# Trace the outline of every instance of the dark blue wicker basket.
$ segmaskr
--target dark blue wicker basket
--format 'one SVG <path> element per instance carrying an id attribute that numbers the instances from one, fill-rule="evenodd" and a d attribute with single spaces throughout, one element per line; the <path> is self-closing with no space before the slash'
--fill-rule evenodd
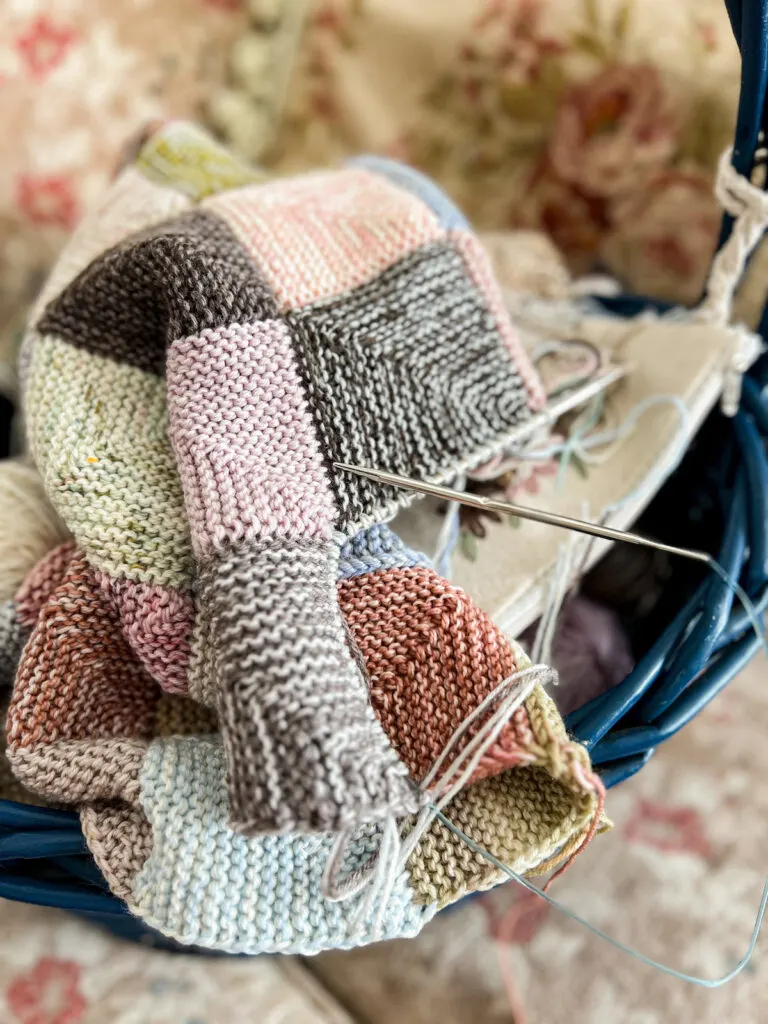
<path id="1" fill-rule="evenodd" d="M 712 572 L 679 568 L 666 595 L 667 623 L 632 671 L 618 686 L 570 714 L 566 721 L 570 733 L 585 744 L 606 785 L 612 786 L 640 770 L 657 746 L 682 728 L 736 675 L 762 645 L 747 613 L 734 598 L 731 588 Z M 689 547 L 696 523 L 706 520 L 709 533 L 719 534 L 719 544 L 704 544 L 732 576 L 736 576 L 760 612 L 768 608 L 768 397 L 763 396 L 763 384 L 768 375 L 768 362 L 762 360 L 744 383 L 741 409 L 732 420 L 714 412 L 672 481 L 660 492 L 645 519 L 663 521 L 668 529 L 653 531 L 659 539 Z"/>
<path id="2" fill-rule="evenodd" d="M 714 575 L 683 568 L 665 594 L 666 619 L 630 675 L 612 690 L 572 713 L 566 721 L 572 735 L 586 744 L 606 786 L 613 786 L 637 772 L 653 754 L 656 747 L 683 727 L 737 674 L 761 645 L 743 608 L 734 605 L 732 590 Z M 740 411 L 733 420 L 713 412 L 674 477 L 660 492 L 644 517 L 647 531 L 668 542 L 690 546 L 692 524 L 706 518 L 710 536 L 702 541 L 723 566 L 739 580 L 760 611 L 768 610 L 768 359 L 764 357 L 745 380 Z M 111 892 L 88 852 L 76 813 L 0 801 L 0 897 L 64 909 L 98 922 L 118 936 L 168 950 L 185 949 L 143 926 Z M 768 114 L 763 108 L 768 78 L 768 0 L 727 0 L 729 18 L 742 52 L 742 83 L 733 156 L 734 167 L 742 174 L 749 175 Z M 604 301 L 614 313 L 631 316 L 655 303 L 631 295 Z M 731 225 L 726 216 L 720 242 L 727 240 Z M 768 337 L 768 306 L 759 331 Z"/>

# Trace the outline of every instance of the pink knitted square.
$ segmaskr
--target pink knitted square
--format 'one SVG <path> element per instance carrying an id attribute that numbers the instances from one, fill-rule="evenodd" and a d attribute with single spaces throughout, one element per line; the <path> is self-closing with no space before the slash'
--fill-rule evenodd
<path id="1" fill-rule="evenodd" d="M 194 606 L 191 595 L 187 592 L 168 586 L 144 583 L 125 578 L 114 579 L 106 573 L 97 572 L 96 576 L 100 584 L 102 592 L 118 611 L 123 633 L 137 657 L 160 686 L 169 693 L 186 694 L 188 689 L 187 673 L 190 656 L 190 645 Z"/>
<path id="2" fill-rule="evenodd" d="M 446 236 L 435 215 L 422 201 L 379 176 L 358 168 L 320 172 L 223 193 L 205 200 L 202 205 L 222 216 L 265 274 L 283 310 L 297 308 L 341 294 L 365 282 L 412 251 L 429 242 Z"/>
<path id="3" fill-rule="evenodd" d="M 186 499 L 193 543 L 198 559 L 223 546 L 259 538 L 330 539 L 336 513 L 311 414 L 307 407 L 288 331 L 281 321 L 267 320 L 242 326 L 234 325 L 173 342 L 168 354 L 167 383 L 170 425 Z"/>

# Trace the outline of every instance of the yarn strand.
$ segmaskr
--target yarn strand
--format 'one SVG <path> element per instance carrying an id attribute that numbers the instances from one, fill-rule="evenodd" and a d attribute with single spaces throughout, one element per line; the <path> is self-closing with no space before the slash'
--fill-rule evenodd
<path id="1" fill-rule="evenodd" d="M 464 842 L 474 852 L 480 855 L 510 879 L 521 885 L 530 892 L 542 898 L 551 906 L 605 942 L 646 965 L 655 968 L 664 974 L 694 985 L 710 989 L 721 987 L 735 978 L 749 963 L 754 952 L 768 905 L 768 874 L 766 877 L 750 940 L 745 954 L 730 971 L 718 978 L 709 979 L 685 973 L 641 953 L 612 936 L 553 897 L 544 888 L 540 889 L 502 862 L 490 852 L 474 841 L 434 805 L 435 817 L 451 832 Z"/>
<path id="2" fill-rule="evenodd" d="M 458 725 L 428 772 L 418 787 L 424 803 L 414 822 L 399 823 L 391 816 L 382 823 L 378 849 L 364 866 L 339 882 L 338 878 L 346 849 L 353 836 L 352 831 L 344 831 L 338 835 L 326 862 L 322 882 L 323 896 L 332 903 L 364 894 L 356 915 L 360 928 L 374 913 L 374 934 L 378 934 L 379 924 L 383 917 L 389 895 L 406 863 L 434 819 L 434 807 L 441 811 L 467 783 L 508 722 L 538 683 L 544 685 L 556 682 L 557 674 L 547 666 L 534 665 L 505 679 Z M 466 745 L 440 774 L 445 762 L 472 724 L 485 715 L 494 704 L 499 704 Z"/>
<path id="3" fill-rule="evenodd" d="M 441 803 L 431 803 L 428 807 L 439 821 L 470 848 L 511 879 L 542 899 L 599 938 L 637 960 L 665 974 L 691 984 L 710 989 L 721 987 L 735 978 L 750 963 L 768 906 L 768 873 L 766 876 L 749 944 L 744 955 L 732 969 L 717 979 L 708 979 L 685 973 L 651 958 L 618 940 L 549 895 L 548 890 L 553 883 L 573 861 L 573 855 L 540 889 L 503 863 L 490 852 L 473 840 L 444 814 Z M 768 640 L 753 602 L 738 582 L 713 558 L 709 558 L 709 566 L 726 584 L 743 605 L 755 633 L 768 657 Z M 588 846 L 596 832 L 606 790 L 601 786 L 599 790 L 600 805 L 584 840 L 577 849 L 576 854 Z"/>

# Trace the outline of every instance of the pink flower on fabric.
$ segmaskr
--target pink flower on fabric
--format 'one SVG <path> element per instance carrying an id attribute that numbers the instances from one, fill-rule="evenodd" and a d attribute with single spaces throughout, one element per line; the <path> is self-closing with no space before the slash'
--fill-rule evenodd
<path id="1" fill-rule="evenodd" d="M 629 841 L 649 846 L 666 853 L 686 852 L 708 859 L 711 852 L 709 843 L 705 835 L 700 815 L 694 809 L 669 807 L 646 800 L 640 800 L 634 815 L 625 827 L 625 833 Z"/>
<path id="2" fill-rule="evenodd" d="M 40 79 L 45 77 L 62 62 L 66 54 L 76 38 L 76 33 L 70 29 L 54 24 L 47 16 L 41 15 L 30 24 L 29 28 L 16 38 L 15 46 L 31 76 Z"/>
<path id="3" fill-rule="evenodd" d="M 637 193 L 653 175 L 666 166 L 677 146 L 678 124 L 670 109 L 660 75 L 655 68 L 645 65 L 612 65 L 590 80 L 571 89 L 560 106 L 548 152 L 549 161 L 557 178 L 574 186 L 585 195 L 606 198 Z"/>
<path id="4" fill-rule="evenodd" d="M 17 204 L 20 209 L 32 223 L 43 226 L 59 226 L 69 230 L 73 227 L 78 217 L 78 202 L 70 179 L 63 176 L 39 176 L 28 174 L 21 174 L 17 180 Z"/>
<path id="5" fill-rule="evenodd" d="M 502 98 L 506 88 L 532 83 L 540 77 L 545 60 L 562 55 L 567 47 L 559 40 L 541 33 L 541 20 L 543 5 L 541 0 L 518 0 L 510 5 L 503 0 L 492 0 L 476 17 L 470 29 L 472 37 L 459 48 L 459 61 L 472 72 L 472 68 L 482 73 L 486 81 L 488 69 L 502 88 Z"/>
<path id="6" fill-rule="evenodd" d="M 644 193 L 613 207 L 614 230 L 604 241 L 602 254 L 612 271 L 631 280 L 635 289 L 645 294 L 691 303 L 697 300 L 710 264 L 720 225 L 720 211 L 713 192 L 711 179 L 702 173 L 670 170 L 660 174 L 649 183 Z"/>
<path id="7" fill-rule="evenodd" d="M 504 491 L 505 498 L 509 501 L 514 501 L 519 495 L 521 491 L 534 495 L 539 493 L 542 479 L 550 479 L 556 476 L 559 468 L 556 460 L 552 459 L 545 462 L 536 463 L 532 461 L 521 460 L 509 484 Z"/>
<path id="8" fill-rule="evenodd" d="M 505 0 L 487 0 L 483 8 L 476 18 L 473 26 L 478 29 L 484 28 L 489 24 L 503 18 L 506 12 L 506 5 Z"/>
<path id="9" fill-rule="evenodd" d="M 710 21 L 702 21 L 695 22 L 695 30 L 699 36 L 706 52 L 711 53 L 717 49 L 718 43 L 718 34 L 716 26 Z"/>
<path id="10" fill-rule="evenodd" d="M 340 22 L 339 12 L 334 9 L 333 6 L 327 4 L 320 7 L 315 16 L 314 23 L 319 28 L 334 31 L 338 29 Z"/>
<path id="11" fill-rule="evenodd" d="M 536 167 L 531 175 L 527 192 L 510 212 L 510 226 L 544 231 L 567 258 L 573 272 L 580 273 L 591 269 L 598 255 L 604 238 L 611 226 L 608 213 L 608 203 L 603 199 L 587 195 L 572 184 L 559 178 L 545 160 Z"/>
<path id="12" fill-rule="evenodd" d="M 330 92 L 324 90 L 322 91 L 316 91 L 311 98 L 311 105 L 314 113 L 318 119 L 331 122 L 337 119 L 338 113 L 334 99 Z"/>
<path id="13" fill-rule="evenodd" d="M 82 1019 L 86 1006 L 86 1002 L 79 988 L 81 969 L 76 963 L 47 957 L 41 959 L 30 971 L 15 978 L 9 986 L 6 993 L 8 1006 L 20 1024 L 78 1024 Z"/>

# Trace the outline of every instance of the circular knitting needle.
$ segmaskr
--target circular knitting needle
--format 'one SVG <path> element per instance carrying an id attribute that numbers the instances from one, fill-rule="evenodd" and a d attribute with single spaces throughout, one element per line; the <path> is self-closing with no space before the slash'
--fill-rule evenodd
<path id="1" fill-rule="evenodd" d="M 437 484 L 413 480 L 408 477 L 373 468 L 357 466 L 334 461 L 334 468 L 385 484 L 453 501 L 471 507 L 489 510 L 613 541 L 621 541 L 651 548 L 674 555 L 710 565 L 712 557 L 706 552 L 673 546 L 633 533 L 602 526 L 566 516 L 460 491 Z"/>

